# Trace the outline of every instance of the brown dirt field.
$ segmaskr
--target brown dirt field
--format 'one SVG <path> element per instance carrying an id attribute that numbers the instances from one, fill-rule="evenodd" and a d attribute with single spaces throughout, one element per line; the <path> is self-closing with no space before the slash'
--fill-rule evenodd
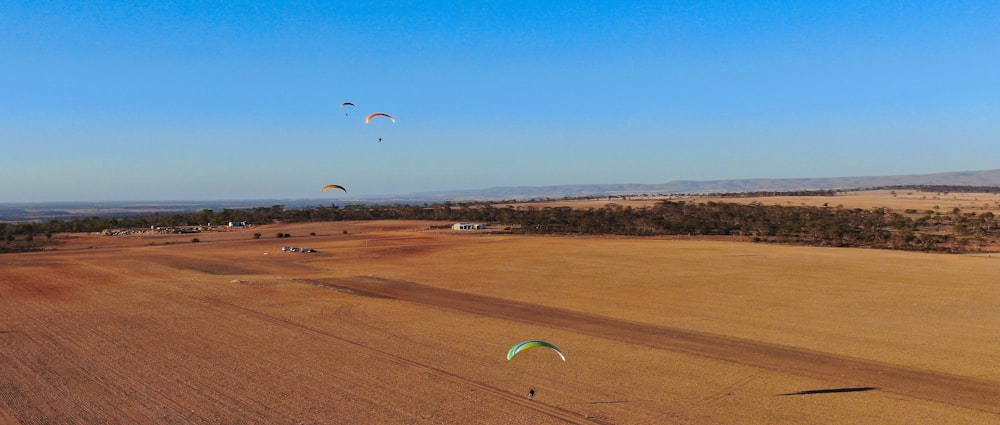
<path id="1" fill-rule="evenodd" d="M 755 201 L 765 205 L 807 206 L 822 206 L 826 204 L 831 207 L 836 207 L 870 209 L 884 207 L 902 214 L 907 210 L 916 210 L 920 215 L 928 211 L 948 213 L 958 207 L 963 213 L 974 212 L 979 213 L 989 211 L 995 214 L 1000 213 L 1000 195 L 989 193 L 963 193 L 957 192 L 941 193 L 904 190 L 874 190 L 869 191 L 846 192 L 832 197 L 816 196 L 786 196 L 747 198 L 699 198 L 705 201 L 725 201 L 747 203 Z"/>
<path id="2" fill-rule="evenodd" d="M 727 197 L 695 196 L 645 197 L 636 196 L 625 199 L 616 198 L 610 199 L 564 200 L 510 204 L 498 204 L 499 207 L 508 206 L 520 207 L 533 206 L 538 208 L 562 206 L 568 206 L 576 208 L 600 208 L 610 203 L 637 208 L 668 200 L 702 203 L 711 202 L 721 202 L 746 204 L 757 202 L 766 205 L 795 206 L 821 206 L 868 209 L 883 207 L 902 214 L 907 210 L 915 210 L 921 214 L 930 211 L 949 213 L 955 208 L 959 208 L 962 212 L 974 212 L 979 213 L 987 211 L 1000 215 L 1000 195 L 989 193 L 963 193 L 957 192 L 941 193 L 904 190 L 870 190 L 846 192 L 833 196 L 793 196 Z"/>
<path id="3" fill-rule="evenodd" d="M 169 236 L 127 237 L 57 235 L 67 242 L 54 251 L 0 255 L 0 423 L 379 423 L 394 424 L 535 423 L 616 424 L 1000 424 L 1000 332 L 1000 256 L 931 254 L 855 249 L 830 249 L 727 242 L 598 237 L 592 238 L 536 237 L 427 230 L 429 222 L 375 221 L 260 226 L 242 231 Z M 518 341 L 537 338 L 551 341 L 566 351 L 567 361 L 544 349 L 530 350 L 507 362 L 505 352 Z M 285 245 L 318 249 L 312 254 L 279 251 Z M 533 401 L 525 397 L 529 386 L 538 390 Z M 292 238 L 274 238 L 278 231 L 293 234 Z"/>

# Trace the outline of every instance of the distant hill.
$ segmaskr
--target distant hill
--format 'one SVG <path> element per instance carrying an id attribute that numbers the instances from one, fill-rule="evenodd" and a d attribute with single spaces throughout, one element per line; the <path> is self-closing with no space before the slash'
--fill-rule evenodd
<path id="1" fill-rule="evenodd" d="M 710 181 L 676 181 L 659 184 L 590 184 L 543 186 L 496 187 L 484 189 L 427 192 L 401 195 L 338 200 L 336 204 L 400 204 L 419 205 L 424 203 L 546 199 L 559 199 L 569 197 L 593 197 L 619 195 L 696 194 L 811 190 L 860 189 L 893 186 L 922 185 L 1000 187 L 1000 169 L 996 170 L 913 175 L 827 178 L 714 180 Z M 293 209 L 332 204 L 330 199 L 274 199 L 195 201 L 87 202 L 0 203 L 0 222 L 28 222 L 54 219 L 59 220 L 87 217 L 120 217 L 206 210 L 239 209 L 280 205 Z"/>
<path id="2" fill-rule="evenodd" d="M 823 178 L 757 179 L 719 180 L 707 181 L 675 181 L 658 184 L 613 184 L 495 187 L 485 189 L 429 192 L 406 195 L 401 198 L 436 200 L 491 200 L 555 198 L 636 194 L 688 194 L 810 190 L 858 189 L 892 186 L 919 185 L 968 186 L 985 186 L 1000 187 L 1000 169 L 994 170 L 913 175 L 850 177 Z"/>

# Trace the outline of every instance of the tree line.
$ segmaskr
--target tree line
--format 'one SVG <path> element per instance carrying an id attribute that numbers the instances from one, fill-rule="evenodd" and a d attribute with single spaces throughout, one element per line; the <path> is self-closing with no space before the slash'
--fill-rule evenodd
<path id="1" fill-rule="evenodd" d="M 0 224 L 0 252 L 36 249 L 56 232 L 99 232 L 106 229 L 222 225 L 230 221 L 242 221 L 253 223 L 364 220 L 403 220 L 466 221 L 490 223 L 505 232 L 527 234 L 652 236 L 718 236 L 740 238 L 752 241 L 835 247 L 864 247 L 888 249 L 951 252 L 989 251 L 995 247 L 1000 236 L 1000 226 L 993 212 L 964 213 L 957 208 L 949 212 L 907 210 L 904 215 L 884 208 L 867 209 L 835 207 L 791 206 L 713 202 L 702 203 L 667 200 L 649 206 L 635 207 L 611 204 L 598 208 L 511 206 L 498 207 L 487 203 L 444 203 L 428 205 L 373 205 L 321 206 L 287 210 L 283 205 L 243 209 L 205 210 L 194 212 L 119 218 L 96 217 L 40 223 Z"/>
<path id="2" fill-rule="evenodd" d="M 963 213 L 957 210 L 944 214 L 933 211 L 906 215 L 883 209 L 850 209 L 833 207 L 787 206 L 714 202 L 702 203 L 689 203 L 681 201 L 663 201 L 653 206 L 638 208 L 609 205 L 599 209 L 577 210 L 565 207 L 521 210 L 519 215 L 519 231 L 528 233 L 583 234 L 610 234 L 640 236 L 723 236 L 738 237 L 759 242 L 771 242 L 818 246 L 845 247 L 865 247 L 889 249 L 954 252 L 986 251 L 996 244 L 1000 234 L 994 213 Z"/>

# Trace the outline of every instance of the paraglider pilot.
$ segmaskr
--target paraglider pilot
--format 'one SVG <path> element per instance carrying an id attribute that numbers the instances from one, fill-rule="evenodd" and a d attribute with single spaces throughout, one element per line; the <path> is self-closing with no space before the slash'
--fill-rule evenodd
<path id="1" fill-rule="evenodd" d="M 535 390 L 534 388 L 530 388 L 529 390 L 528 397 L 529 399 L 533 399 L 533 397 L 535 394 Z"/>

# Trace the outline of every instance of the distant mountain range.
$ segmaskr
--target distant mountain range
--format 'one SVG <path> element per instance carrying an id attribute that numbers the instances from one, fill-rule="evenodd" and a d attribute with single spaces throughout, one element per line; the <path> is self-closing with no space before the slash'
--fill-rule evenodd
<path id="1" fill-rule="evenodd" d="M 994 170 L 913 175 L 826 178 L 716 180 L 712 181 L 676 181 L 658 184 L 590 184 L 542 186 L 495 187 L 483 189 L 426 192 L 402 195 L 338 200 L 334 202 L 328 199 L 266 199 L 203 201 L 79 202 L 0 203 L 0 222 L 23 222 L 56 219 L 61 220 L 92 216 L 115 217 L 197 211 L 204 209 L 222 210 L 226 208 L 235 209 L 283 205 L 287 208 L 293 209 L 332 204 L 402 204 L 419 205 L 423 203 L 548 199 L 626 195 L 737 193 L 741 192 L 858 189 L 892 186 L 925 185 L 1000 187 L 1000 169 Z"/>
<path id="2" fill-rule="evenodd" d="M 619 195 L 654 194 L 692 194 L 776 191 L 858 189 L 892 186 L 917 185 L 982 186 L 1000 187 L 1000 169 L 994 170 L 913 175 L 820 178 L 758 179 L 715 180 L 711 181 L 675 181 L 658 184 L 613 184 L 495 187 L 485 189 L 429 192 L 407 195 L 400 197 L 440 201 L 477 200 L 496 200 L 577 197 Z"/>

